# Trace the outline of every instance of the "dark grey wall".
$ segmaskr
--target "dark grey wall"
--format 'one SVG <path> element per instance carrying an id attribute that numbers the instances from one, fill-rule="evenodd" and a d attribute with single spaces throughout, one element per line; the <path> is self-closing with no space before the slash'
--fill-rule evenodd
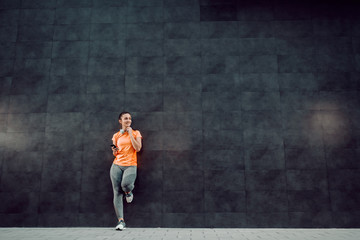
<path id="1" fill-rule="evenodd" d="M 360 29 L 359 6 L 348 1 L 339 4 L 307 3 L 303 1 L 291 1 L 146 0 L 0 0 L 0 221 L 0 226 L 113 226 L 115 219 L 112 203 L 112 190 L 108 174 L 112 159 L 110 148 L 112 134 L 118 130 L 117 116 L 123 109 L 133 113 L 133 126 L 141 131 L 144 138 L 143 149 L 139 156 L 139 166 L 134 202 L 124 210 L 128 226 L 159 227 L 360 227 L 360 107 Z"/>

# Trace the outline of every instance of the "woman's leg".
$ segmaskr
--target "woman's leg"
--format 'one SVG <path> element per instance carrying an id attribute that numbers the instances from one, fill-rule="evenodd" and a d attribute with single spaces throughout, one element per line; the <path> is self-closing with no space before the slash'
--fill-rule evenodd
<path id="1" fill-rule="evenodd" d="M 114 197 L 113 199 L 114 207 L 117 217 L 118 220 L 123 219 L 123 192 L 121 188 L 123 175 L 123 171 L 119 165 L 113 164 L 110 169 L 110 176 L 112 184 Z"/>
<path id="2" fill-rule="evenodd" d="M 127 193 L 131 192 L 134 188 L 134 184 L 136 179 L 137 173 L 137 167 L 135 166 L 128 166 L 130 167 L 126 167 L 122 168 L 124 169 L 123 177 L 121 183 L 121 187 L 124 192 Z"/>

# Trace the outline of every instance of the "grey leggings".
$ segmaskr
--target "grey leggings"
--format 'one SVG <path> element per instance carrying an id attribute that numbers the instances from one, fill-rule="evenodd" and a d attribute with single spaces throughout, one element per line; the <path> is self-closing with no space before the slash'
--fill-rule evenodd
<path id="1" fill-rule="evenodd" d="M 112 184 L 114 197 L 113 200 L 115 211 L 118 219 L 123 218 L 123 192 L 129 192 L 133 190 L 134 188 L 134 184 L 136 177 L 137 167 L 135 166 L 121 166 L 114 164 L 113 163 L 110 169 L 110 176 Z"/>

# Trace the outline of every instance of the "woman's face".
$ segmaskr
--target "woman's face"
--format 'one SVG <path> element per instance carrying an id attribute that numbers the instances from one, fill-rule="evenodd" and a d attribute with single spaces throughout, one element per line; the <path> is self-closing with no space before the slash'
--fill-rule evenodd
<path id="1" fill-rule="evenodd" d="M 129 114 L 124 114 L 119 121 L 122 126 L 125 127 L 130 127 L 132 122 L 131 117 L 131 115 Z"/>

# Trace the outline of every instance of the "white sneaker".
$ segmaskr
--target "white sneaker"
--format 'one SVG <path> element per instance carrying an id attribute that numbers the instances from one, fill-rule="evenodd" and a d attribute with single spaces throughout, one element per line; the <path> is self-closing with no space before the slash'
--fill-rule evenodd
<path id="1" fill-rule="evenodd" d="M 126 199 L 127 203 L 131 203 L 133 200 L 133 194 L 134 193 L 130 192 L 126 194 Z"/>
<path id="2" fill-rule="evenodd" d="M 118 221 L 117 225 L 115 229 L 116 230 L 120 230 L 121 232 L 124 228 L 125 230 L 125 222 L 123 220 L 119 220 L 121 221 Z"/>

